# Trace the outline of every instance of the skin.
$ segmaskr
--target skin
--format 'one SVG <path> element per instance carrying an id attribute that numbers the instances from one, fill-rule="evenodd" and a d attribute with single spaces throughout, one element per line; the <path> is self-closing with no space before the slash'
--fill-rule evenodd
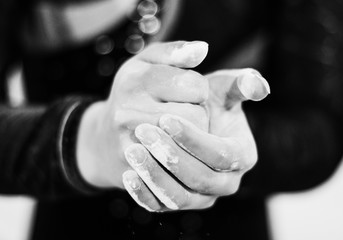
<path id="1" fill-rule="evenodd" d="M 201 42 L 179 42 L 154 44 L 125 63 L 116 75 L 109 98 L 105 101 L 95 103 L 89 107 L 82 117 L 78 133 L 77 150 L 77 164 L 84 179 L 96 187 L 125 189 L 139 205 L 150 211 L 163 211 L 189 209 L 200 209 L 212 206 L 218 197 L 232 194 L 237 191 L 242 175 L 256 164 L 257 154 L 255 143 L 240 103 L 245 100 L 262 100 L 270 90 L 265 80 L 253 69 L 223 70 L 204 76 L 191 70 L 205 59 L 208 49 L 207 43 Z M 72 5 L 57 8 L 53 5 L 37 6 L 37 14 L 52 12 L 63 20 L 50 22 L 46 25 L 49 29 L 43 32 L 59 33 L 50 38 L 48 34 L 35 35 L 30 31 L 36 26 L 27 26 L 29 35 L 22 39 L 28 39 L 30 49 L 51 50 L 91 39 L 109 27 L 115 27 L 128 12 L 132 11 L 136 4 L 136 0 L 125 1 L 115 0 L 96 4 Z M 168 22 L 164 19 L 164 29 L 171 29 Z M 100 18 L 89 18 L 90 15 L 102 16 Z M 85 23 L 84 19 L 91 19 L 91 24 Z M 168 10 L 169 19 L 174 19 Z M 162 31 L 158 39 L 166 33 Z M 69 31 L 57 32 L 62 29 Z M 177 1 L 171 1 L 175 6 Z M 95 12 L 103 14 L 89 14 Z"/>
<path id="2" fill-rule="evenodd" d="M 242 175 L 254 166 L 257 160 L 257 154 L 255 142 L 240 103 L 245 100 L 261 100 L 270 92 L 267 82 L 253 69 L 231 70 L 223 70 L 204 76 L 190 69 L 198 65 L 205 59 L 209 46 L 203 42 L 185 42 L 155 43 L 126 62 L 116 75 L 110 96 L 106 101 L 94 103 L 83 115 L 79 131 L 77 147 L 77 160 L 81 174 L 90 184 L 100 187 L 125 189 L 138 204 L 150 211 L 161 211 L 208 208 L 221 196 L 231 195 L 237 191 Z"/>

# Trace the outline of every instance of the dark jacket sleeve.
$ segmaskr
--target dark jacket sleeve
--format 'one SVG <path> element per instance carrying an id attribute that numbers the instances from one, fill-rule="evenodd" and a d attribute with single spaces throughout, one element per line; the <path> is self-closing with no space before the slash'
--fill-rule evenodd
<path id="1" fill-rule="evenodd" d="M 84 182 L 77 170 L 75 160 L 75 142 L 79 121 L 84 110 L 90 102 L 86 97 L 71 97 L 65 98 L 43 107 L 27 106 L 20 108 L 12 108 L 6 105 L 6 72 L 15 61 L 20 58 L 21 53 L 18 35 L 20 30 L 20 21 L 31 1 L 5 0 L 0 0 L 0 194 L 21 194 L 30 195 L 41 199 L 45 198 L 54 199 L 58 197 L 78 195 L 85 192 L 89 193 L 95 190 Z"/>
<path id="2" fill-rule="evenodd" d="M 2 105 L 0 108 L 0 194 L 27 194 L 35 197 L 52 199 L 63 196 L 70 196 L 82 193 L 69 181 L 74 179 L 69 179 L 64 168 L 72 167 L 76 164 L 63 164 L 62 153 L 62 139 L 75 139 L 77 136 L 67 136 L 77 134 L 77 129 L 63 133 L 64 128 L 68 127 L 68 129 L 77 127 L 78 119 L 73 121 L 69 118 L 80 118 L 81 113 L 76 116 L 71 115 L 71 111 L 76 109 L 83 100 L 81 98 L 72 97 L 57 101 L 48 107 L 36 107 L 12 108 Z M 72 149 L 63 149 L 67 152 L 75 152 L 74 145 L 76 141 L 68 142 L 66 140 L 63 147 Z M 75 161 L 74 156 L 63 156 L 68 158 L 63 161 Z M 73 122 L 74 126 L 66 126 L 68 122 Z"/>
<path id="3" fill-rule="evenodd" d="M 250 193 L 266 195 L 275 192 L 294 191 L 305 190 L 316 186 L 322 183 L 329 178 L 336 168 L 342 158 L 343 149 L 341 144 L 343 143 L 342 118 L 326 110 L 318 108 L 300 103 L 292 109 L 285 110 L 284 105 L 279 105 L 279 111 L 270 108 L 258 108 L 252 107 L 247 109 L 248 118 L 251 123 L 258 147 L 259 157 L 258 163 L 252 171 L 247 174 L 243 182 L 243 191 L 245 186 Z"/>
<path id="4" fill-rule="evenodd" d="M 318 1 L 301 1 L 291 4 L 284 0 L 279 9 L 275 9 L 274 20 L 271 29 L 272 35 L 271 39 L 272 43 L 269 54 L 268 68 L 264 69 L 265 74 L 271 85 L 271 95 L 265 100 L 259 103 L 247 103 L 245 107 L 247 115 L 257 142 L 259 154 L 259 160 L 255 168 L 247 175 L 243 182 L 243 190 L 250 191 L 259 194 L 266 194 L 281 191 L 294 191 L 312 188 L 323 182 L 330 177 L 342 159 L 343 153 L 343 73 L 342 69 L 343 59 L 343 37 L 341 29 L 343 23 L 343 19 L 338 10 L 343 8 L 337 1 L 328 1 L 319 3 Z"/>

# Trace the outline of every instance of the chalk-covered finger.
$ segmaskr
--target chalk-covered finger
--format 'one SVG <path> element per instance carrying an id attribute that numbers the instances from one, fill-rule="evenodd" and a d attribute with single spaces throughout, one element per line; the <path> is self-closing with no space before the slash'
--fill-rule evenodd
<path id="1" fill-rule="evenodd" d="M 141 144 L 134 144 L 125 149 L 125 156 L 130 165 L 140 177 L 155 196 L 168 208 L 172 210 L 203 208 L 209 207 L 213 202 L 214 200 L 212 196 L 203 195 L 191 192 L 186 189 L 177 181 L 164 170 Z"/>
<path id="2" fill-rule="evenodd" d="M 152 96 L 156 99 L 165 102 L 178 102 L 201 103 L 207 100 L 209 92 L 209 87 L 207 78 L 196 72 L 191 70 L 186 70 L 164 65 L 154 65 L 142 76 L 142 80 L 144 85 L 144 90 L 148 92 Z"/>
<path id="3" fill-rule="evenodd" d="M 190 122 L 185 119 L 178 117 L 178 116 L 166 114 L 161 117 L 158 125 L 169 134 L 178 145 L 210 167 L 218 171 L 245 171 L 251 168 L 256 161 L 256 156 L 247 151 L 244 150 L 239 140 L 233 137 L 224 138 L 211 134 L 200 129 Z"/>
<path id="4" fill-rule="evenodd" d="M 205 58 L 208 52 L 208 43 L 201 41 L 194 41 L 190 42 L 184 41 L 174 41 L 176 42 L 154 43 L 152 44 L 139 54 L 136 56 L 137 58 L 150 63 L 159 64 L 169 65 L 184 68 L 191 68 L 195 67 L 201 63 Z"/>
<path id="5" fill-rule="evenodd" d="M 245 69 L 223 70 L 215 72 L 211 74 L 206 75 L 209 81 L 211 92 L 213 98 L 218 99 L 224 103 L 222 103 L 226 108 L 230 108 L 236 104 L 246 100 L 259 101 L 265 98 L 270 92 L 270 88 L 268 83 L 262 76 L 258 71 L 250 68 Z"/>
<path id="6" fill-rule="evenodd" d="M 124 186 L 127 191 L 130 195 L 136 202 L 138 204 L 147 210 L 151 212 L 159 212 L 164 210 L 164 206 L 160 204 L 160 203 L 156 198 L 146 186 L 135 171 L 133 170 L 128 170 L 123 173 L 122 177 Z"/>
<path id="7" fill-rule="evenodd" d="M 186 186 L 194 191 L 205 194 L 222 195 L 228 195 L 232 194 L 237 190 L 241 176 L 241 172 L 221 172 L 215 171 L 176 144 L 170 136 L 158 127 L 148 124 L 141 124 L 136 128 L 135 133 L 140 142 L 145 146 L 154 157 L 157 160 L 169 171 Z M 197 141 L 197 139 L 193 139 L 193 141 Z"/>

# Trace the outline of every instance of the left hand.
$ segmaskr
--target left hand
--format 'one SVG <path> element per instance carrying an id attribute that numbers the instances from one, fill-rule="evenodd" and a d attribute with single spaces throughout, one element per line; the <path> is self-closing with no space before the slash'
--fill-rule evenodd
<path id="1" fill-rule="evenodd" d="M 126 171 L 123 175 L 123 182 L 126 189 L 138 204 L 151 211 L 159 211 L 183 209 L 200 209 L 212 206 L 218 197 L 232 194 L 237 191 L 243 174 L 252 168 L 257 160 L 257 151 L 254 139 L 241 106 L 242 101 L 247 100 L 259 101 L 266 97 L 269 92 L 269 85 L 256 70 L 248 69 L 239 70 L 224 70 L 213 73 L 206 76 L 209 81 L 210 93 L 205 105 L 209 115 L 209 132 L 201 130 L 194 124 L 178 116 L 165 114 L 160 118 L 159 127 L 148 124 L 141 124 L 136 129 L 135 134 L 141 143 L 132 145 L 126 150 L 125 155 L 133 170 Z M 142 159 L 137 165 L 137 158 Z"/>

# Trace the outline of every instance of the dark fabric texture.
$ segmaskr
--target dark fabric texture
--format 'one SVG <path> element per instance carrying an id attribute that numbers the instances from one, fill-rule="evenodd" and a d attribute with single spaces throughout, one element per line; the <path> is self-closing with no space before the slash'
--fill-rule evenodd
<path id="1" fill-rule="evenodd" d="M 71 186 L 63 175 L 57 160 L 56 137 L 66 110 L 76 102 L 64 99 L 69 95 L 85 94 L 101 98 L 106 98 L 116 71 L 129 55 L 120 46 L 105 57 L 94 52 L 94 42 L 60 52 L 36 55 L 23 50 L 18 46 L 13 56 L 22 59 L 30 103 L 45 105 L 41 108 L 11 109 L 3 104 L 0 109 L 0 193 L 27 194 L 35 196 L 40 200 L 32 239 L 268 239 L 268 232 L 264 201 L 268 195 L 282 191 L 297 191 L 313 188 L 327 179 L 332 173 L 342 157 L 343 83 L 343 59 L 342 4 L 338 1 L 300 0 L 296 1 L 248 0 L 241 1 L 225 0 L 211 1 L 183 0 L 177 25 L 167 40 L 203 40 L 208 42 L 210 47 L 209 56 L 196 70 L 204 74 L 220 67 L 257 67 L 270 83 L 272 94 L 262 102 L 244 104 L 248 119 L 256 139 L 259 153 L 259 161 L 254 169 L 244 177 L 239 192 L 233 196 L 220 198 L 215 206 L 207 210 L 178 212 L 163 214 L 149 213 L 137 206 L 125 191 L 112 191 L 99 196 L 84 196 Z M 227 58 L 258 35 L 262 35 L 265 45 L 254 61 L 227 62 Z M 7 52 L 6 58 L 1 58 L 1 82 L 0 93 L 5 93 L 3 79 L 6 68 L 15 58 L 8 55 L 9 47 L 17 42 L 8 40 L 17 34 L 3 35 L 10 30 L 1 22 L 0 51 Z M 104 75 L 99 74 L 99 63 L 110 63 L 110 74 Z M 113 39 L 120 41 L 122 29 L 106 33 Z"/>
<path id="2" fill-rule="evenodd" d="M 1 138 L 0 147 L 0 154 L 1 158 L 0 165 L 1 172 L 0 181 L 1 194 L 24 194 L 42 199 L 55 199 L 68 196 L 69 197 L 80 194 L 77 188 L 72 187 L 61 167 L 61 153 L 59 143 L 62 126 L 60 125 L 64 122 L 65 116 L 70 107 L 84 99 L 78 97 L 68 97 L 53 103 L 48 107 L 36 107 L 10 108 L 5 106 L 1 106 L 0 115 L 0 134 Z M 73 148 L 73 146 L 68 147 Z"/>

